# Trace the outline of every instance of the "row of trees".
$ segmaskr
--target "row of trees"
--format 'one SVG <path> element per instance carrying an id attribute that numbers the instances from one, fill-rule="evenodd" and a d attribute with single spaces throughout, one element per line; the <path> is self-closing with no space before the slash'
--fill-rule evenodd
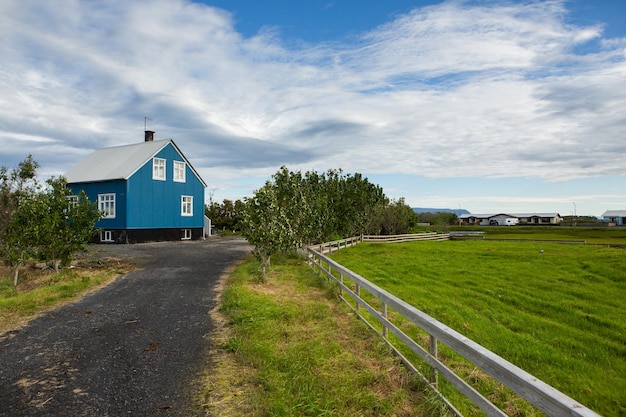
<path id="1" fill-rule="evenodd" d="M 391 201 L 385 196 L 381 187 L 371 183 L 360 174 L 345 174 L 340 170 L 330 170 L 325 173 L 290 171 L 284 165 L 263 187 L 256 191 L 252 197 L 245 200 L 238 226 L 251 244 L 255 246 L 254 252 L 261 264 L 263 276 L 273 254 L 294 251 L 307 245 L 343 237 L 365 234 L 393 234 L 406 233 L 417 223 L 417 217 L 411 208 L 405 204 L 404 200 Z"/>
<path id="2" fill-rule="evenodd" d="M 57 273 L 61 266 L 68 264 L 76 252 L 82 250 L 95 232 L 93 228 L 100 215 L 95 203 L 89 201 L 83 192 L 77 196 L 73 196 L 64 177 L 52 178 L 41 184 L 37 179 L 38 164 L 30 155 L 12 171 L 5 167 L 0 167 L 0 256 L 5 264 L 14 269 L 14 284 L 17 285 L 19 269 L 27 259 L 32 258 L 51 263 Z"/>
<path id="3" fill-rule="evenodd" d="M 428 223 L 432 225 L 452 225 L 458 223 L 458 217 L 455 213 L 447 212 L 425 212 L 417 214 L 418 222 L 423 223 Z"/>
<path id="4" fill-rule="evenodd" d="M 240 232 L 241 222 L 245 208 L 245 203 L 241 200 L 233 201 L 225 198 L 222 203 L 215 202 L 211 196 L 209 204 L 205 208 L 205 215 L 210 218 L 214 227 L 219 231 Z"/>

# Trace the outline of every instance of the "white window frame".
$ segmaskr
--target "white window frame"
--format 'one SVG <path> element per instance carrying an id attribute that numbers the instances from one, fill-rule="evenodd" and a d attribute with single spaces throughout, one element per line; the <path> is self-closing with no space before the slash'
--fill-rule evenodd
<path id="1" fill-rule="evenodd" d="M 191 240 L 192 235 L 191 230 L 192 229 L 183 229 L 183 238 L 182 236 L 181 240 Z"/>
<path id="2" fill-rule="evenodd" d="M 98 194 L 98 210 L 103 213 L 104 213 L 102 219 L 114 219 L 116 216 L 116 198 L 115 193 L 108 193 L 104 194 Z"/>
<path id="3" fill-rule="evenodd" d="M 68 213 L 79 205 L 79 196 L 77 195 L 66 196 L 67 203 L 67 207 L 65 211 L 66 215 Z"/>
<path id="4" fill-rule="evenodd" d="M 174 170 L 173 178 L 174 182 L 178 182 L 185 183 L 186 181 L 186 163 L 183 161 L 173 161 L 173 172 Z"/>
<path id="5" fill-rule="evenodd" d="M 79 203 L 79 196 L 77 195 L 70 195 L 72 196 L 67 196 L 66 199 L 68 202 L 68 207 L 69 209 L 77 207 Z"/>
<path id="6" fill-rule="evenodd" d="M 102 230 L 100 236 L 100 241 L 103 242 L 113 242 L 113 232 L 109 230 Z"/>
<path id="7" fill-rule="evenodd" d="M 181 216 L 193 216 L 193 196 L 184 195 L 182 196 L 181 197 Z"/>
<path id="8" fill-rule="evenodd" d="M 166 180 L 166 160 L 162 158 L 158 158 L 154 157 L 152 165 L 153 165 L 153 174 L 152 176 L 153 180 L 157 180 L 164 181 Z"/>

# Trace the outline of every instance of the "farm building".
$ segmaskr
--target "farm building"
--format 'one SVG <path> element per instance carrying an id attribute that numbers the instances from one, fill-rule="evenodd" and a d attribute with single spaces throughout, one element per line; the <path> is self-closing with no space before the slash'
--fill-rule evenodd
<path id="1" fill-rule="evenodd" d="M 610 223 L 614 224 L 618 226 L 626 226 L 626 210 L 607 210 L 602 215 L 603 220 Z"/>
<path id="2" fill-rule="evenodd" d="M 461 224 L 468 225 L 508 225 L 523 224 L 546 225 L 551 225 L 560 224 L 562 219 L 559 213 L 513 213 L 509 214 L 505 213 L 498 213 L 496 214 L 464 214 L 459 217 Z"/>
<path id="3" fill-rule="evenodd" d="M 172 139 L 154 141 L 154 132 L 145 131 L 145 141 L 140 143 L 97 150 L 78 163 L 65 174 L 70 189 L 76 194 L 83 189 L 91 201 L 97 201 L 98 209 L 105 214 L 94 226 L 101 231 L 97 239 L 101 242 L 131 243 L 151 241 L 200 239 L 205 236 L 204 194 L 206 184 Z"/>

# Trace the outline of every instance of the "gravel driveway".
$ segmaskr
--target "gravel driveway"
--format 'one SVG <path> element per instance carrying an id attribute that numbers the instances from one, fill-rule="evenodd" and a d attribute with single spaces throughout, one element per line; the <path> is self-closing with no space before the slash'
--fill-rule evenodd
<path id="1" fill-rule="evenodd" d="M 140 269 L 119 278 L 106 287 L 75 302 L 40 316 L 21 329 L 0 335 L 0 416 L 191 416 L 199 414 L 193 411 L 194 380 L 205 363 L 210 342 L 208 337 L 213 328 L 208 312 L 216 305 L 216 286 L 223 272 L 251 249 L 244 239 L 213 238 L 206 241 L 173 242 L 127 245 L 98 245 L 95 250 L 101 256 L 132 257 Z"/>

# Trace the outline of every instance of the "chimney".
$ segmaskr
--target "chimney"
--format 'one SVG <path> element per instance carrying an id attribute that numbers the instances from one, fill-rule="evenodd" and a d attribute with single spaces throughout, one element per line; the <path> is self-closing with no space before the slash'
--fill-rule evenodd
<path id="1" fill-rule="evenodd" d="M 147 130 L 145 132 L 145 142 L 149 142 L 154 140 L 154 133 L 156 132 Z"/>

